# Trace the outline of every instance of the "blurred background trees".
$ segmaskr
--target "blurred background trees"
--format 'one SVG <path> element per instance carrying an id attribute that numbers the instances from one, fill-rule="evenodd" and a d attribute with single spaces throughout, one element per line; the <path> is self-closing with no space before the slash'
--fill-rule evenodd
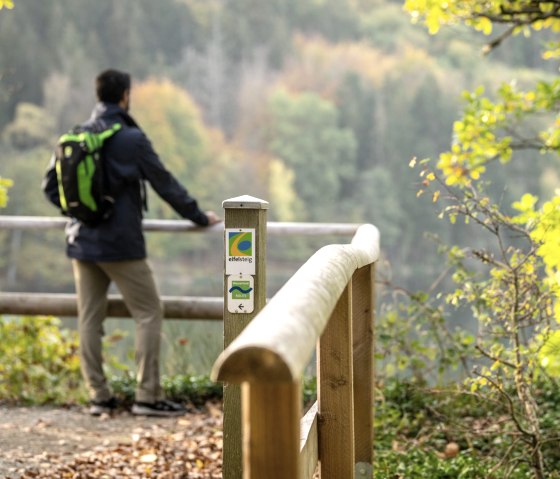
<path id="1" fill-rule="evenodd" d="M 62 0 L 56 3 L 24 2 L 0 14 L 0 174 L 16 181 L 6 214 L 54 214 L 42 198 L 38 187 L 56 135 L 88 117 L 94 101 L 93 78 L 103 68 L 114 67 L 130 71 L 134 78 L 133 111 L 164 160 L 206 208 L 219 209 L 223 198 L 249 193 L 271 201 L 271 219 L 373 222 L 383 231 L 383 250 L 398 281 L 411 286 L 435 270 L 434 246 L 422 238 L 427 230 L 444 237 L 461 235 L 425 212 L 430 200 L 416 197 L 417 180 L 407 165 L 412 157 L 435 156 L 449 145 L 453 121 L 460 106 L 460 91 L 481 84 L 491 87 L 504 78 L 516 78 L 520 84 L 550 73 L 550 67 L 535 60 L 536 41 L 526 41 L 523 48 L 482 57 L 483 37 L 458 27 L 456 36 L 443 32 L 435 38 L 411 23 L 397 2 L 374 0 L 325 2 L 285 0 L 266 2 L 213 0 L 95 2 Z M 25 290 L 54 288 L 41 263 L 18 265 L 33 271 L 34 285 L 7 279 L 7 269 L 0 269 L 2 288 Z M 515 173 L 515 188 L 539 194 L 534 162 L 527 160 Z M 151 241 L 156 260 L 172 259 L 182 251 L 162 236 Z M 149 214 L 155 217 L 174 217 L 155 197 Z M 26 243 L 12 239 L 17 233 L 3 234 L 1 245 L 6 254 L 13 243 Z M 510 188 L 507 172 L 500 187 Z"/>
<path id="2" fill-rule="evenodd" d="M 441 264 L 435 245 L 425 234 L 459 245 L 465 238 L 482 246 L 487 239 L 461 224 L 452 225 L 433 214 L 431 195 L 416 196 L 422 181 L 408 165 L 412 158 L 436 157 L 448 149 L 457 133 L 452 127 L 462 107 L 461 92 L 482 85 L 491 93 L 501 81 L 514 81 L 521 87 L 552 77 L 554 69 L 537 55 L 542 37 L 533 37 L 481 55 L 487 38 L 458 24 L 431 37 L 422 26 L 413 24 L 399 2 L 380 0 L 278 0 L 263 2 L 251 0 L 132 0 L 110 1 L 61 0 L 57 2 L 16 2 L 16 8 L 0 11 L 0 176 L 14 180 L 5 214 L 48 215 L 57 214 L 41 195 L 40 183 L 57 135 L 88 117 L 94 102 L 93 79 L 100 70 L 111 67 L 127 70 L 133 75 L 132 113 L 146 131 L 163 160 L 205 208 L 219 210 L 223 199 L 247 193 L 271 201 L 270 220 L 372 222 L 381 230 L 384 266 L 379 268 L 380 277 L 414 291 L 439 276 Z M 38 233 L 0 231 L 0 287 L 5 291 L 73 291 L 73 282 L 61 232 Z M 162 294 L 222 295 L 221 262 L 213 252 L 221 247 L 220 238 L 208 240 L 197 234 L 178 239 L 170 234 L 149 234 L 150 255 L 161 277 Z M 528 150 L 510 168 L 488 173 L 493 179 L 492 194 L 510 204 L 524 192 L 537 196 L 558 186 L 558 177 L 537 151 Z M 288 256 L 271 237 L 269 296 L 274 292 L 318 244 L 318 240 L 293 238 Z M 177 217 L 152 194 L 149 216 L 160 218 Z M 473 322 L 468 312 L 459 311 L 454 321 Z"/>
<path id="3" fill-rule="evenodd" d="M 391 408 L 377 416 L 395 426 L 379 428 L 391 444 L 385 465 L 390 476 L 403 472 L 394 448 L 408 434 L 416 447 L 421 440 L 434 449 L 459 436 L 467 448 L 493 455 L 486 463 L 473 455 L 458 456 L 461 477 L 477 478 L 494 467 L 505 467 L 503 477 L 542 477 L 559 459 L 553 449 L 558 420 L 558 271 L 560 267 L 558 172 L 560 84 L 558 80 L 558 5 L 548 1 L 362 0 L 152 0 L 24 2 L 0 11 L 0 178 L 14 179 L 7 206 L 4 199 L 9 182 L 0 179 L 0 203 L 3 213 L 17 215 L 54 215 L 39 186 L 57 135 L 88 117 L 94 102 L 93 77 L 109 66 L 129 71 L 133 77 L 132 110 L 164 161 L 205 208 L 219 210 L 222 200 L 247 193 L 270 201 L 269 218 L 274 221 L 371 222 L 381 230 L 383 262 L 376 268 L 379 281 L 378 364 L 380 379 L 411 375 L 416 388 L 466 377 L 468 382 L 445 398 L 452 424 L 442 427 L 443 416 L 410 409 L 431 400 L 425 390 L 387 383 L 383 389 Z M 12 232 L 0 232 L 0 288 L 5 291 L 73 291 L 73 282 L 61 232 Z M 149 234 L 149 249 L 164 295 L 222 295 L 221 238 L 196 235 Z M 169 353 L 166 372 L 191 368 L 203 373 L 221 348 L 220 325 L 167 323 L 165 348 Z M 271 237 L 268 252 L 269 297 L 325 239 Z M 405 467 L 424 461 L 433 477 L 442 463 L 436 455 L 418 450 Z M 150 195 L 150 218 L 177 217 L 156 195 Z M 466 429 L 454 427 L 460 402 L 467 407 Z M 126 333 L 121 338 L 124 362 L 132 340 Z M 418 438 L 426 421 L 431 421 L 428 437 Z M 445 471 L 439 477 L 459 477 Z"/>

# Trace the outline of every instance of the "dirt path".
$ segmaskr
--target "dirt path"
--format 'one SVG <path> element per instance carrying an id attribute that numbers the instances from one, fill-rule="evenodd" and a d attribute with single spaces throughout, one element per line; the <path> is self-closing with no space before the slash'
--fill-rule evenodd
<path id="1" fill-rule="evenodd" d="M 84 478 L 150 477 L 165 478 L 221 478 L 221 452 L 222 442 L 220 406 L 210 403 L 202 410 L 194 411 L 180 418 L 156 418 L 136 417 L 124 411 L 112 416 L 91 417 L 80 408 L 67 409 L 43 407 L 22 408 L 0 407 L 0 479 L 69 477 Z M 167 472 L 158 473 L 159 468 Z"/>

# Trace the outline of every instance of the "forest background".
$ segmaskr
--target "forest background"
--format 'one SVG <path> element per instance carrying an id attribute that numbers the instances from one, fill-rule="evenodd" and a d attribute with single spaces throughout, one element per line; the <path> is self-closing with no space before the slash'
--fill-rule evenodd
<path id="1" fill-rule="evenodd" d="M 164 161 L 206 208 L 219 209 L 221 200 L 246 193 L 271 201 L 271 221 L 371 222 L 381 230 L 383 259 L 378 268 L 378 411 L 379 477 L 451 477 L 558 477 L 557 431 L 560 424 L 557 307 L 560 231 L 557 153 L 560 142 L 557 115 L 560 92 L 557 70 L 558 46 L 544 44 L 556 38 L 558 9 L 555 2 L 448 2 L 407 0 L 405 13 L 401 2 L 372 0 L 292 0 L 254 1 L 150 0 L 28 2 L 20 0 L 14 9 L 0 11 L 0 176 L 13 179 L 6 215 L 54 215 L 38 187 L 57 135 L 88 116 L 94 102 L 93 77 L 107 66 L 128 70 L 134 77 L 132 112 L 149 135 Z M 220 296 L 222 291 L 221 237 L 190 235 L 149 234 L 149 248 L 163 294 Z M 73 283 L 61 233 L 0 232 L 0 286 L 3 291 L 72 292 Z M 166 373 L 205 373 L 222 346 L 219 324 L 166 322 Z M 315 248 L 330 239 L 270 238 L 268 250 L 269 297 Z M 108 340 L 124 362 L 131 361 L 130 322 L 110 320 Z M 152 195 L 148 217 L 172 219 L 175 215 Z M 440 462 L 450 447 L 455 462 Z M 459 386 L 435 400 L 455 380 Z M 409 450 L 406 462 L 394 459 Z"/>
<path id="2" fill-rule="evenodd" d="M 0 173 L 14 181 L 5 215 L 57 215 L 40 192 L 40 182 L 57 136 L 88 117 L 94 103 L 93 77 L 104 68 L 113 67 L 129 71 L 134 78 L 132 112 L 152 140 L 161 158 L 205 208 L 219 210 L 222 200 L 247 193 L 271 203 L 269 217 L 271 221 L 371 222 L 381 230 L 384 263 L 379 276 L 410 291 L 424 288 L 439 275 L 441 263 L 434 242 L 426 238 L 426 231 L 449 243 L 460 243 L 464 232 L 435 216 L 431 198 L 417 197 L 419 178 L 408 166 L 412 158 L 435 157 L 450 145 L 453 122 L 462 107 L 461 92 L 483 84 L 491 91 L 503 80 L 528 84 L 554 71 L 541 58 L 539 41 L 516 41 L 484 58 L 484 37 L 459 26 L 434 38 L 422 27 L 412 24 L 400 1 L 259 1 L 135 0 L 89 2 L 64 0 L 55 2 L 19 2 L 17 8 L 0 12 Z M 73 282 L 61 232 L 1 232 L 0 287 L 3 291 L 73 292 Z M 149 234 L 149 249 L 164 295 L 222 295 L 221 261 L 215 252 L 221 240 L 194 235 L 178 238 L 169 234 Z M 525 192 L 552 191 L 558 184 L 550 166 L 527 156 L 526 161 L 520 161 L 494 179 L 494 189 L 507 206 Z M 269 297 L 317 246 L 328 241 L 296 239 L 270 242 Z M 180 336 L 198 338 L 187 346 L 195 355 L 178 366 L 200 371 L 220 347 L 219 330 L 213 326 L 192 324 Z M 177 218 L 171 210 L 151 196 L 149 218 Z M 126 323 L 117 322 L 109 328 L 127 329 Z M 124 340 L 123 352 L 131 347 L 131 337 Z M 454 322 L 469 321 L 458 312 Z"/>

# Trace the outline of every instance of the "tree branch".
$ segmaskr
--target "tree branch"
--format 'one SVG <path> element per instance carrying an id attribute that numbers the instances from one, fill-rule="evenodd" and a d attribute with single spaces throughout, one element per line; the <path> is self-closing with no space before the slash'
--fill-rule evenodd
<path id="1" fill-rule="evenodd" d="M 507 402 L 510 415 L 518 431 L 522 434 L 528 438 L 532 438 L 535 436 L 525 429 L 521 424 L 518 418 L 515 410 L 515 406 L 510 396 L 502 389 L 500 385 L 495 382 L 491 377 L 475 372 L 474 374 L 480 377 L 485 379 L 505 398 Z"/>
<path id="2" fill-rule="evenodd" d="M 498 362 L 507 366 L 511 368 L 515 369 L 515 365 L 514 364 L 500 358 L 498 358 L 492 355 L 486 351 L 479 345 L 477 344 L 475 347 L 482 355 L 493 361 Z"/>
<path id="3" fill-rule="evenodd" d="M 494 23 L 512 24 L 508 29 L 486 45 L 483 49 L 483 53 L 486 55 L 499 46 L 506 39 L 512 36 L 515 30 L 520 27 L 528 25 L 551 18 L 560 18 L 560 4 L 556 1 L 545 2 L 532 2 L 523 8 L 517 9 L 506 9 L 503 5 L 500 7 L 501 15 L 493 15 L 486 13 L 476 14 L 471 18 L 478 18 L 482 17 L 487 19 Z M 541 3 L 556 3 L 557 5 L 552 11 L 544 13 L 538 6 Z"/>

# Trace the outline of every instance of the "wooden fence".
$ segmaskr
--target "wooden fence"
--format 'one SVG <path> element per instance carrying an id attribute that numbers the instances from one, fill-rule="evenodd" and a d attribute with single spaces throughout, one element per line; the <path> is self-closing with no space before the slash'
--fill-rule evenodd
<path id="1" fill-rule="evenodd" d="M 326 246 L 313 255 L 265 307 L 264 256 L 260 259 L 255 282 L 257 294 L 254 314 L 229 314 L 226 306 L 227 290 L 223 297 L 162 297 L 166 318 L 224 320 L 225 349 L 214 366 L 213 377 L 217 380 L 241 386 L 243 443 L 238 446 L 239 436 L 225 432 L 223 452 L 229 452 L 223 467 L 234 466 L 224 471 L 224 478 L 267 479 L 310 479 L 319 464 L 321 479 L 371 478 L 373 427 L 374 266 L 379 254 L 379 233 L 373 225 L 266 222 L 267 203 L 250 197 L 240 197 L 229 201 L 225 227 L 256 228 L 260 251 L 265 252 L 265 235 L 354 235 L 351 244 Z M 0 314 L 16 314 L 76 316 L 76 296 L 67 294 L 0 293 Z M 302 374 L 314 351 L 317 343 L 318 400 L 300 421 L 302 409 L 300 387 Z M 68 222 L 63 218 L 49 218 L 0 216 L 0 230 L 63 229 Z M 186 220 L 144 220 L 144 231 L 224 233 L 224 224 L 203 229 Z M 237 422 L 238 411 L 235 391 L 224 389 L 224 399 L 231 397 L 231 404 L 224 403 L 224 422 Z M 109 297 L 108 316 L 129 317 L 128 312 L 121 298 L 117 295 Z"/>
<path id="2" fill-rule="evenodd" d="M 0 292 L 0 314 L 29 315 L 52 315 L 62 317 L 77 317 L 77 300 L 75 294 L 12 292 Z M 165 319 L 194 320 L 223 320 L 224 297 L 184 297 L 162 296 Z M 354 224 L 275 222 L 270 222 L 266 225 L 267 235 L 278 236 L 296 235 L 305 236 L 318 236 L 333 235 L 350 236 L 354 234 L 358 226 Z M 23 231 L 27 230 L 34 231 L 57 229 L 63 231 L 68 223 L 68 219 L 60 217 L 0 216 L 0 231 L 18 230 Z M 216 225 L 208 228 L 200 227 L 188 220 L 162 220 L 148 219 L 143 221 L 143 229 L 147 232 L 157 232 L 223 234 L 223 225 Z M 109 295 L 108 317 L 127 318 L 131 316 L 119 295 Z"/>
<path id="3" fill-rule="evenodd" d="M 326 246 L 313 255 L 228 346 L 215 363 L 212 373 L 214 380 L 240 384 L 242 389 L 243 479 L 311 479 L 318 465 L 321 479 L 371 478 L 373 445 L 374 265 L 379 255 L 379 233 L 373 225 L 363 225 L 357 231 L 350 244 Z M 318 401 L 302 419 L 301 378 L 317 344 Z"/>

